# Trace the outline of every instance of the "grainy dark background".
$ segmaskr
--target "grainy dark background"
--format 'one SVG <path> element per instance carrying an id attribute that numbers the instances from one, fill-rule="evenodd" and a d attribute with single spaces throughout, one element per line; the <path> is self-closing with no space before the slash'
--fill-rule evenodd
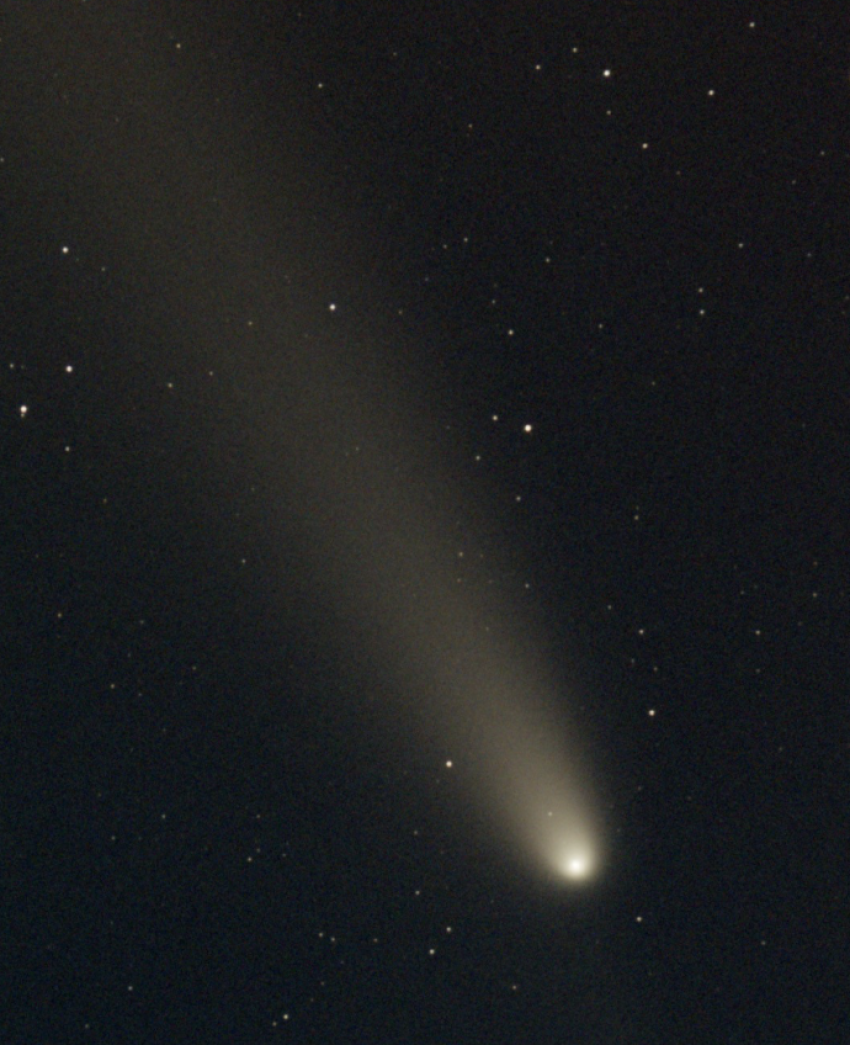
<path id="1" fill-rule="evenodd" d="M 0 4 L 0 322 L 2 455 L 0 773 L 0 1036 L 4 1042 L 351 1042 L 359 1045 L 744 1043 L 832 1045 L 848 1040 L 848 513 L 849 507 L 848 23 L 838 4 L 563 4 L 51 2 Z M 612 861 L 595 882 L 568 896 L 500 870 L 498 855 L 463 840 L 464 801 L 430 753 L 373 740 L 371 707 L 390 684 L 356 659 L 300 558 L 298 490 L 261 445 L 288 410 L 292 360 L 333 342 L 340 395 L 363 369 L 404 422 L 393 388 L 415 399 L 420 420 L 410 436 L 436 450 L 475 527 L 485 573 L 506 612 L 539 622 L 551 657 L 566 649 L 582 696 L 563 695 L 603 787 Z"/>

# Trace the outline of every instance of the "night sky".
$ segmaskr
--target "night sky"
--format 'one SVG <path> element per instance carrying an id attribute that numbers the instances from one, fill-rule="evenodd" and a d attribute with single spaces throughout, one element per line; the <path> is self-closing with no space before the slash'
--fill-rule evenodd
<path id="1" fill-rule="evenodd" d="M 2 495 L 0 542 L 0 1040 L 4 1043 L 351 1043 L 355 1045 L 840 1045 L 850 1040 L 850 605 L 850 58 L 850 21 L 841 4 L 515 3 L 21 0 L 0 5 L 0 400 Z M 544 832 L 560 815 L 584 848 L 565 875 Z"/>

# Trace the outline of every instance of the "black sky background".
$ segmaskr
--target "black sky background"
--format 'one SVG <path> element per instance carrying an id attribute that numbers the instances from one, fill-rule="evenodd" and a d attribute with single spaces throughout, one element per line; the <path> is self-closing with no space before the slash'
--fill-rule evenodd
<path id="1" fill-rule="evenodd" d="M 475 1043 L 841 1042 L 847 1040 L 848 872 L 848 198 L 850 88 L 847 16 L 838 5 L 590 5 L 124 4 L 2 4 L 2 271 L 2 734 L 0 738 L 0 1030 L 4 1041 Z M 612 860 L 597 880 L 567 895 L 522 876 L 478 839 L 475 811 L 432 751 L 376 737 L 395 684 L 351 639 L 360 626 L 329 606 L 304 560 L 296 485 L 265 449 L 287 401 L 293 357 L 331 343 L 338 388 L 366 374 L 401 433 L 409 398 L 419 411 L 409 430 L 464 494 L 457 546 L 481 549 L 495 596 L 519 619 L 533 621 L 564 688 L 564 714 L 586 743 L 604 799 Z"/>

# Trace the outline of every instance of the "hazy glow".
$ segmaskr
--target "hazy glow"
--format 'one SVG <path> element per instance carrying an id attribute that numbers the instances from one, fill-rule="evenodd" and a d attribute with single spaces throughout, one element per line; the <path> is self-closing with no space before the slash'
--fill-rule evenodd
<path id="1" fill-rule="evenodd" d="M 534 788 L 548 793 L 549 798 L 554 791 L 560 796 L 563 810 L 559 816 L 548 810 L 544 821 L 536 822 L 529 809 L 534 799 L 531 794 L 518 796 L 508 824 L 513 820 L 514 828 L 524 839 L 528 854 L 540 871 L 573 883 L 588 882 L 596 877 L 600 869 L 601 840 L 588 807 L 588 786 L 564 770 L 556 776 L 541 773 L 539 763 L 534 761 L 540 752 L 530 751 L 527 755 Z"/>
<path id="2" fill-rule="evenodd" d="M 378 285 L 359 293 L 354 275 L 393 267 L 378 264 L 367 232 L 360 251 L 338 230 L 348 224 L 332 209 L 322 214 L 320 179 L 324 164 L 316 146 L 289 145 L 294 169 L 243 169 L 240 157 L 268 155 L 251 140 L 259 121 L 224 115 L 217 97 L 239 98 L 239 91 L 186 56 L 177 64 L 130 42 L 157 35 L 104 28 L 95 47 L 82 35 L 71 52 L 68 33 L 54 37 L 34 14 L 29 28 L 52 65 L 78 71 L 80 113 L 78 192 L 116 257 L 134 258 L 159 280 L 158 313 L 183 331 L 191 365 L 215 377 L 216 387 L 240 389 L 240 398 L 224 392 L 200 431 L 231 432 L 214 411 L 236 410 L 239 454 L 227 433 L 202 446 L 216 472 L 226 465 L 262 476 L 268 514 L 257 526 L 256 543 L 271 572 L 297 569 L 311 600 L 327 612 L 327 639 L 385 680 L 389 744 L 404 740 L 450 770 L 457 803 L 482 812 L 497 842 L 523 855 L 536 871 L 576 882 L 595 878 L 603 860 L 592 789 L 564 715 L 572 696 L 559 681 L 541 635 L 519 605 L 524 589 L 503 578 L 520 574 L 516 550 L 497 547 L 500 517 L 458 464 L 464 451 L 432 413 L 415 392 L 431 331 L 369 335 L 370 315 L 390 315 L 393 289 Z M 103 130 L 100 104 L 87 106 L 101 91 L 145 99 L 132 121 Z M 239 335 L 233 317 L 251 317 Z M 212 205 L 227 185 L 227 206 Z"/>
<path id="3" fill-rule="evenodd" d="M 601 840 L 589 807 L 589 787 L 581 782 L 575 772 L 571 775 L 562 767 L 558 776 L 545 780 L 545 786 L 557 789 L 561 799 L 560 811 L 548 809 L 542 826 L 533 826 L 530 822 L 527 837 L 529 850 L 539 868 L 556 878 L 576 884 L 589 882 L 599 874 L 601 859 Z"/>
<path id="4" fill-rule="evenodd" d="M 595 860 L 591 850 L 571 842 L 566 842 L 563 852 L 558 855 L 556 862 L 556 871 L 565 878 L 573 880 L 585 880 L 593 876 L 595 869 Z"/>

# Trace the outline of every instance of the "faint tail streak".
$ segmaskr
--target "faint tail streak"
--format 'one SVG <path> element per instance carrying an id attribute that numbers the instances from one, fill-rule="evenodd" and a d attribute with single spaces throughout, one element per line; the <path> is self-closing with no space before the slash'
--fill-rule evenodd
<path id="1" fill-rule="evenodd" d="M 90 20 L 85 9 L 47 3 L 15 15 L 31 45 L 32 76 L 20 82 L 54 82 L 42 69 L 62 68 L 62 126 L 52 131 L 55 110 L 45 92 L 10 101 L 9 112 L 29 113 L 21 131 L 42 161 L 51 157 L 70 180 L 71 208 L 90 215 L 87 245 L 157 289 L 155 328 L 182 331 L 183 369 L 213 370 L 242 389 L 252 430 L 243 447 L 287 517 L 293 515 L 316 585 L 342 622 L 342 641 L 361 648 L 393 678 L 400 703 L 386 714 L 407 721 L 413 743 L 439 738 L 444 750 L 461 749 L 465 763 L 458 774 L 502 838 L 545 874 L 579 883 L 599 871 L 603 848 L 591 788 L 574 749 L 565 743 L 557 693 L 531 623 L 491 594 L 486 567 L 458 563 L 458 548 L 475 548 L 489 520 L 486 505 L 473 503 L 439 458 L 426 408 L 400 387 L 405 369 L 362 331 L 348 328 L 345 306 L 332 311 L 331 287 L 367 267 L 368 249 L 335 232 L 341 216 L 320 209 L 313 175 L 322 168 L 321 145 L 293 125 L 290 160 L 283 161 L 260 136 L 249 137 L 236 106 L 217 103 L 236 94 L 186 49 L 178 61 L 149 42 L 169 38 L 164 27 L 127 25 L 128 15 Z M 211 439 L 210 460 L 216 468 L 230 452 L 226 436 Z M 206 432 L 215 432 L 220 420 L 197 410 Z M 282 524 L 276 540 L 291 543 L 293 533 Z M 386 288 L 366 288 L 377 300 Z"/>

